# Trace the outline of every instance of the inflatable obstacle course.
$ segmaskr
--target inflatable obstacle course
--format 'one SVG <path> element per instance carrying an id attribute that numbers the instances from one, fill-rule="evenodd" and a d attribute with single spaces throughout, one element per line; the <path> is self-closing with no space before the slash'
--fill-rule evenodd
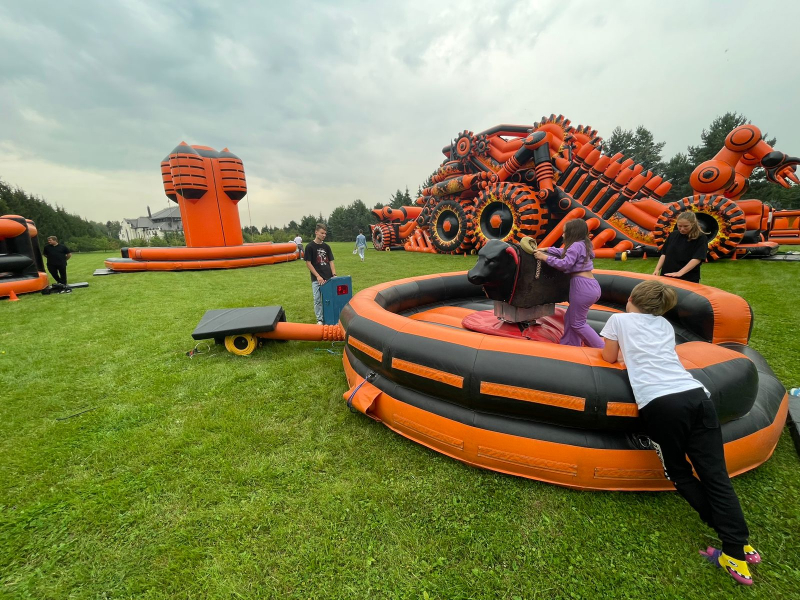
<path id="1" fill-rule="evenodd" d="M 776 253 L 778 239 L 797 239 L 797 220 L 788 214 L 774 222 L 771 208 L 757 199 L 742 200 L 748 179 L 756 167 L 764 168 L 770 181 L 786 187 L 799 183 L 794 171 L 800 160 L 775 150 L 764 141 L 758 128 L 750 124 L 734 128 L 715 157 L 697 167 L 689 179 L 695 194 L 667 205 L 661 200 L 673 184 L 621 154 L 605 155 L 601 138 L 591 126 L 574 126 L 562 116 L 551 115 L 532 125 L 499 125 L 476 134 L 466 130 L 441 151 L 446 157 L 416 201 L 417 207 L 373 209 L 378 223 L 372 227 L 373 246 L 380 250 L 401 248 L 410 251 L 458 254 L 475 253 L 491 239 L 514 243 L 529 235 L 545 246 L 559 245 L 564 218 L 583 218 L 588 224 L 597 257 L 614 258 L 625 252 L 633 256 L 656 253 L 674 227 L 678 213 L 693 210 L 709 238 L 709 259 L 761 257 Z M 770 235 L 776 223 L 781 235 Z"/>
<path id="2" fill-rule="evenodd" d="M 187 246 L 162 248 L 122 248 L 122 258 L 110 258 L 104 262 L 111 271 L 186 270 L 242 268 L 291 261 L 300 257 L 295 243 L 244 243 L 237 204 L 247 193 L 243 162 L 226 148 L 219 152 L 207 146 L 189 146 L 183 141 L 161 163 L 162 178 L 165 192 L 168 198 L 179 205 Z"/>
<path id="3" fill-rule="evenodd" d="M 17 215 L 5 215 L 0 218 L 0 297 L 14 297 L 20 294 L 40 291 L 48 286 L 48 277 L 45 270 L 38 239 L 38 232 L 33 221 Z"/>

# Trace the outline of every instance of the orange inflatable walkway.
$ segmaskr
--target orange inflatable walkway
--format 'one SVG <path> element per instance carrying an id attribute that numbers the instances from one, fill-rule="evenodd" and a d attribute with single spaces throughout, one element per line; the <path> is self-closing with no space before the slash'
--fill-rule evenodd
<path id="1" fill-rule="evenodd" d="M 126 248 L 122 250 L 123 258 L 117 259 L 106 259 L 105 263 L 107 268 L 117 271 L 146 271 L 223 269 L 248 267 L 292 261 L 299 258 L 299 252 L 295 243 L 262 243 L 237 246 L 210 248 L 188 248 L 184 247 L 162 248 Z"/>

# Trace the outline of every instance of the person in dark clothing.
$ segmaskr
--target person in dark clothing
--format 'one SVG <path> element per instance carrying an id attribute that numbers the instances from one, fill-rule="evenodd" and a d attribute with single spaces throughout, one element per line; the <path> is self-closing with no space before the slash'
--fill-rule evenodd
<path id="1" fill-rule="evenodd" d="M 56 281 L 56 282 L 65 286 L 67 285 L 67 262 L 71 257 L 71 250 L 64 245 L 59 243 L 56 236 L 49 236 L 47 239 L 47 244 L 44 249 L 43 253 L 47 261 L 47 269 Z"/>
<path id="2" fill-rule="evenodd" d="M 706 258 L 708 244 L 706 236 L 701 230 L 694 212 L 688 211 L 682 213 L 678 216 L 675 228 L 669 236 L 660 252 L 661 255 L 653 274 L 680 279 L 696 283 L 700 283 L 700 265 Z"/>
<path id="3" fill-rule="evenodd" d="M 329 245 L 324 242 L 327 233 L 326 226 L 322 223 L 317 223 L 315 230 L 315 239 L 308 243 L 304 252 L 304 257 L 311 276 L 315 315 L 319 325 L 323 324 L 323 312 L 322 297 L 320 287 L 331 278 L 336 276 L 333 253 Z"/>

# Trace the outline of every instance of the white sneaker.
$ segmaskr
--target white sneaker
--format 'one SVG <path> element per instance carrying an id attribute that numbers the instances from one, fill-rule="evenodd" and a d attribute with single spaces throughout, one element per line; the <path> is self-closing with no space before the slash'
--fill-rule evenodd
<path id="1" fill-rule="evenodd" d="M 323 321 L 319 320 L 321 321 L 317 321 L 317 325 L 323 325 Z"/>

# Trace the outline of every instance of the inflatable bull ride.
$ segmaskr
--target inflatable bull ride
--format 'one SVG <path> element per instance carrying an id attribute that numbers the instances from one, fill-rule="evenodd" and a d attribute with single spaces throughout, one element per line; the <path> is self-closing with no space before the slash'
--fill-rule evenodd
<path id="1" fill-rule="evenodd" d="M 674 490 L 664 475 L 659 458 L 639 431 L 636 406 L 624 365 L 603 362 L 600 350 L 558 345 L 563 329 L 563 302 L 568 299 L 569 279 L 512 245 L 496 240 L 482 245 L 476 266 L 468 273 L 440 274 L 384 283 L 358 293 L 340 313 L 346 344 L 343 365 L 350 388 L 344 395 L 348 405 L 413 441 L 471 465 L 569 487 L 596 490 Z M 679 295 L 678 305 L 665 316 L 675 328 L 677 353 L 686 369 L 710 391 L 721 422 L 729 473 L 734 476 L 759 466 L 772 455 L 787 416 L 787 393 L 760 354 L 747 345 L 754 319 L 746 300 L 715 288 L 676 280 L 669 282 Z M 626 272 L 594 271 L 603 294 L 589 314 L 589 324 L 599 331 L 612 313 L 622 311 L 635 284 L 653 276 Z"/>
<path id="2" fill-rule="evenodd" d="M 744 199 L 753 170 L 762 167 L 769 181 L 787 187 L 799 183 L 795 171 L 800 159 L 778 152 L 763 140 L 759 128 L 749 124 L 735 128 L 726 138 L 724 146 L 712 160 L 699 164 L 690 177 L 693 194 L 674 203 L 661 202 L 673 184 L 621 153 L 607 154 L 598 133 L 589 126 L 574 126 L 562 116 L 550 115 L 531 125 L 499 125 L 476 134 L 466 130 L 442 150 L 445 157 L 412 207 L 376 209 L 372 212 L 379 222 L 372 227 L 373 246 L 379 250 L 402 249 L 409 251 L 455 254 L 477 253 L 492 238 L 513 244 L 529 235 L 545 246 L 557 245 L 565 217 L 586 220 L 598 258 L 615 258 L 626 252 L 637 256 L 656 253 L 671 232 L 680 211 L 694 211 L 709 240 L 709 260 L 724 258 L 766 257 L 777 253 L 778 243 L 799 243 L 795 214 L 775 222 L 779 225 L 772 240 L 773 212 L 770 206 L 756 199 Z"/>

